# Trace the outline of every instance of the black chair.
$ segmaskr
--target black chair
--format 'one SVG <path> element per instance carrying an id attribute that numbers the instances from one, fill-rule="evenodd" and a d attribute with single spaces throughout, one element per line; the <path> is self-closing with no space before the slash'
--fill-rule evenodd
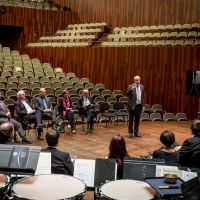
<path id="1" fill-rule="evenodd" d="M 124 104 L 121 102 L 115 102 L 113 105 L 113 109 L 115 110 L 116 120 L 118 125 L 118 121 L 121 116 L 123 120 L 124 123 L 126 117 L 127 119 L 127 124 L 128 122 L 128 114 L 127 110 L 124 109 Z"/>
<path id="2" fill-rule="evenodd" d="M 110 108 L 108 103 L 101 103 L 99 106 L 99 108 L 101 116 L 105 117 L 106 121 L 106 129 L 109 122 L 113 123 L 112 122 L 112 120 L 115 120 L 115 113 L 111 112 L 110 113 Z"/>

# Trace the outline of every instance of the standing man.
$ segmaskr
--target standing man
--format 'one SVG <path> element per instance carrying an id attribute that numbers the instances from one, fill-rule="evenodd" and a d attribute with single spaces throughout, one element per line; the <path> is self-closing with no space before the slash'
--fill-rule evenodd
<path id="1" fill-rule="evenodd" d="M 52 125 L 53 129 L 56 129 L 56 114 L 54 110 L 51 102 L 46 96 L 46 92 L 45 88 L 40 88 L 39 92 L 39 96 L 36 99 L 35 104 L 36 114 L 35 112 L 36 122 L 39 127 L 43 125 L 42 123 L 42 119 L 52 120 Z"/>
<path id="2" fill-rule="evenodd" d="M 82 115 L 86 116 L 87 118 L 87 127 L 88 133 L 92 133 L 93 127 L 93 119 L 95 114 L 94 107 L 94 102 L 93 98 L 89 96 L 89 91 L 86 89 L 84 89 L 82 94 L 83 94 L 81 98 L 79 99 L 77 109 L 79 110 L 79 114 Z"/>
<path id="3" fill-rule="evenodd" d="M 135 76 L 134 79 L 134 83 L 128 86 L 127 94 L 128 94 L 129 99 L 128 103 L 129 121 L 128 129 L 129 133 L 129 137 L 132 138 L 133 136 L 133 130 L 134 132 L 134 136 L 140 138 L 142 138 L 141 137 L 139 133 L 139 129 L 140 117 L 142 110 L 144 102 L 144 86 L 140 84 L 140 78 L 139 76 Z M 133 121 L 135 117 L 134 131 L 133 128 Z"/>
<path id="4" fill-rule="evenodd" d="M 15 108 L 16 112 L 19 116 L 19 120 L 26 131 L 28 124 L 33 123 L 37 124 L 36 123 L 36 119 L 35 114 L 36 111 L 33 106 L 29 103 L 28 99 L 26 99 L 25 93 L 23 90 L 19 91 L 18 91 L 17 95 L 19 99 L 15 102 Z M 42 127 L 38 127 L 40 126 L 37 123 L 38 140 L 43 140 L 42 135 Z"/>

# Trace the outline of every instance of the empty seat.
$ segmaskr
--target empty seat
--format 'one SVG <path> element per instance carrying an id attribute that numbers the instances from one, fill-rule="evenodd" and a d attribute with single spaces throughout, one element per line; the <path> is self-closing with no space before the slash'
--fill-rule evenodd
<path id="1" fill-rule="evenodd" d="M 186 113 L 177 113 L 175 116 L 176 120 L 179 121 L 184 121 L 188 120 L 187 117 Z"/>
<path id="2" fill-rule="evenodd" d="M 150 120 L 153 121 L 162 121 L 161 114 L 159 113 L 151 113 L 150 116 Z"/>
<path id="3" fill-rule="evenodd" d="M 148 113 L 144 112 L 142 112 L 140 117 L 140 121 L 149 121 L 150 119 L 150 117 Z"/>
<path id="4" fill-rule="evenodd" d="M 153 106 L 152 104 L 151 110 L 152 108 L 152 112 L 153 112 L 156 113 L 154 112 L 163 113 L 163 110 L 162 105 L 158 104 L 154 104 Z"/>
<path id="5" fill-rule="evenodd" d="M 164 121 L 175 121 L 176 119 L 174 114 L 172 113 L 164 113 L 163 118 Z"/>

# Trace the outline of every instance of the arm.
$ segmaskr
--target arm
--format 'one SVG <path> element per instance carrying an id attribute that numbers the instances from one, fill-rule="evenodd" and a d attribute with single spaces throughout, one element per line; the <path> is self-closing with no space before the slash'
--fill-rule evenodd
<path id="1" fill-rule="evenodd" d="M 36 98 L 34 104 L 35 104 L 35 108 L 36 110 L 40 110 L 41 112 L 45 112 L 44 111 L 40 106 L 40 104 L 38 98 Z"/>
<path id="2" fill-rule="evenodd" d="M 78 102 L 77 108 L 78 110 L 83 109 L 82 101 L 81 97 Z"/>
<path id="3" fill-rule="evenodd" d="M 132 85 L 129 85 L 127 91 L 127 93 L 128 97 L 132 95 L 133 93 Z"/>
<path id="4" fill-rule="evenodd" d="M 22 109 L 20 106 L 19 102 L 16 102 L 15 104 L 15 108 L 17 115 L 22 115 L 20 116 L 28 114 L 26 110 L 27 109 Z"/>
<path id="5" fill-rule="evenodd" d="M 65 166 L 67 171 L 69 175 L 73 176 L 74 169 L 73 162 L 72 164 L 70 156 L 67 152 L 66 155 L 66 166 Z"/>

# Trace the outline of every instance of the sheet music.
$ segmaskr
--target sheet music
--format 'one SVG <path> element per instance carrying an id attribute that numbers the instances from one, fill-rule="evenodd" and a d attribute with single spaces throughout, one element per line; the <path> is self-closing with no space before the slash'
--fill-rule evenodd
<path id="1" fill-rule="evenodd" d="M 182 170 L 179 170 L 178 167 L 174 166 L 165 166 L 157 165 L 156 168 L 156 177 L 162 177 L 166 174 L 175 174 L 184 181 L 187 181 L 197 176 L 197 173 L 195 172 L 186 171 Z"/>
<path id="2" fill-rule="evenodd" d="M 160 165 L 156 165 L 156 177 L 162 177 L 166 174 L 174 174 L 178 175 L 179 172 L 177 171 L 179 171 L 177 166 L 168 166 Z"/>
<path id="3" fill-rule="evenodd" d="M 47 152 L 40 152 L 39 158 L 37 166 L 35 173 L 35 175 L 47 174 L 51 174 L 51 153 Z"/>
<path id="4" fill-rule="evenodd" d="M 74 169 L 74 177 L 75 177 L 83 181 L 87 186 L 92 187 L 94 186 L 94 182 L 95 166 L 95 160 L 78 159 L 75 160 Z"/>

